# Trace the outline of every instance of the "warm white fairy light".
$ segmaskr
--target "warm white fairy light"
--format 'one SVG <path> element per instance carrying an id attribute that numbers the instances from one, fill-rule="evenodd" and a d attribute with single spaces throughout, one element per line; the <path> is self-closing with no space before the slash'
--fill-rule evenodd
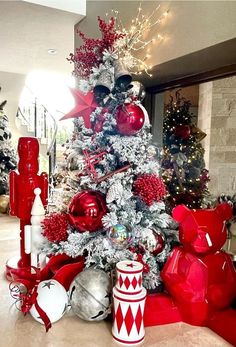
<path id="1" fill-rule="evenodd" d="M 149 72 L 152 68 L 151 64 L 148 64 L 148 61 L 151 57 L 150 51 L 150 47 L 147 46 L 163 39 L 163 36 L 159 34 L 155 34 L 155 36 L 150 39 L 146 40 L 143 38 L 147 33 L 152 28 L 160 24 L 162 20 L 168 16 L 169 11 L 165 11 L 160 17 L 156 18 L 157 13 L 160 9 L 160 5 L 155 8 L 153 12 L 149 15 L 144 15 L 142 12 L 141 2 L 137 10 L 137 16 L 131 20 L 130 28 L 126 29 L 124 26 L 118 11 L 116 10 L 112 10 L 112 15 L 116 20 L 117 26 L 117 30 L 125 34 L 125 37 L 119 40 L 117 43 L 115 51 L 118 55 L 120 59 L 122 59 L 127 67 L 131 73 L 136 74 L 142 74 L 143 71 L 150 76 L 153 75 Z M 137 52 L 145 50 L 147 52 L 144 57 L 136 57 Z"/>

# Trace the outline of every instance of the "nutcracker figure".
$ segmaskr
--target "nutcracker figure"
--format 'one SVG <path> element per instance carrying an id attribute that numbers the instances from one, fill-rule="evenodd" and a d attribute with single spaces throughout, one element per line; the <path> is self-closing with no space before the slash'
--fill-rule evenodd
<path id="1" fill-rule="evenodd" d="M 18 152 L 19 158 L 18 167 L 18 171 L 11 171 L 10 176 L 10 214 L 19 218 L 20 220 L 20 258 L 18 261 L 11 259 L 7 262 L 6 274 L 7 278 L 11 278 L 10 273 L 11 269 L 30 268 L 31 265 L 30 254 L 26 254 L 25 249 L 25 241 L 24 232 L 25 226 L 30 224 L 32 206 L 35 198 L 34 189 L 39 187 L 41 190 L 41 198 L 44 208 L 47 204 L 48 190 L 48 177 L 46 173 L 38 174 L 39 166 L 38 162 L 39 150 L 39 144 L 37 139 L 32 137 L 20 137 L 18 144 Z"/>

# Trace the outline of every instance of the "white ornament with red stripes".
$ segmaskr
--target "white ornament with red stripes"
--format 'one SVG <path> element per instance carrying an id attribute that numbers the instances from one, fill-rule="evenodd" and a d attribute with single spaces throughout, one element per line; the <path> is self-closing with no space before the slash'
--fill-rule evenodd
<path id="1" fill-rule="evenodd" d="M 142 292 L 142 274 L 143 266 L 141 263 L 134 261 L 130 261 L 126 260 L 119 262 L 116 266 L 117 274 L 117 278 L 116 289 L 122 294 L 127 294 L 129 295 L 138 294 Z"/>

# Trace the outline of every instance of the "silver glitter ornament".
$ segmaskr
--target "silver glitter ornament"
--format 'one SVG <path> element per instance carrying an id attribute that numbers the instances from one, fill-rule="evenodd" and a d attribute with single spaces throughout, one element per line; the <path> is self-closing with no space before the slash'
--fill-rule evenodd
<path id="1" fill-rule="evenodd" d="M 73 281 L 70 287 L 70 295 L 69 295 L 71 307 L 74 313 L 80 318 L 87 321 L 100 321 L 106 318 L 110 312 L 110 305 L 111 283 L 110 279 L 107 274 L 103 271 L 98 269 L 87 269 L 77 275 Z"/>
<path id="2" fill-rule="evenodd" d="M 130 84 L 132 80 L 132 76 L 127 69 L 125 65 L 122 61 L 118 59 L 114 63 L 114 69 L 115 81 L 116 85 L 126 87 Z"/>
<path id="3" fill-rule="evenodd" d="M 114 83 L 114 78 L 110 71 L 108 70 L 103 70 L 100 75 L 94 88 L 94 91 L 95 95 L 104 94 L 106 94 L 105 95 L 110 93 L 113 87 Z"/>

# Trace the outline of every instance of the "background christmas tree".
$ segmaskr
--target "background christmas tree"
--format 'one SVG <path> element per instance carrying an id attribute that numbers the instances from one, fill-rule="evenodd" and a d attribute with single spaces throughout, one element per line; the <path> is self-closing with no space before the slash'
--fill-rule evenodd
<path id="1" fill-rule="evenodd" d="M 165 105 L 165 110 L 163 134 L 163 142 L 164 146 L 163 151 L 162 167 L 163 171 L 163 178 L 169 193 L 167 200 L 171 208 L 179 204 L 185 204 L 190 208 L 199 208 L 203 207 L 203 199 L 209 194 L 207 186 L 209 179 L 208 170 L 205 169 L 204 154 L 204 150 L 200 142 L 206 135 L 193 122 L 193 116 L 190 112 L 191 102 L 180 95 L 180 91 L 177 91 L 175 97 L 171 97 L 169 103 Z"/>
<path id="2" fill-rule="evenodd" d="M 82 33 L 83 44 L 70 58 L 75 64 L 75 73 L 79 80 L 79 90 L 72 90 L 76 103 L 75 108 L 62 118 L 74 118 L 75 131 L 66 148 L 67 172 L 64 176 L 63 190 L 57 197 L 57 210 L 46 217 L 43 224 L 45 240 L 43 251 L 49 254 L 64 253 L 72 257 L 84 256 L 86 267 L 93 267 L 105 270 L 107 272 L 113 271 L 117 262 L 126 259 L 136 260 L 144 264 L 144 286 L 149 289 L 161 290 L 160 271 L 177 240 L 177 225 L 165 210 L 164 197 L 167 191 L 159 174 L 160 166 L 156 158 L 156 148 L 151 142 L 150 125 L 147 112 L 141 104 L 144 94 L 143 86 L 137 81 L 132 82 L 131 71 L 139 72 L 140 58 L 136 59 L 132 54 L 141 43 L 145 47 L 141 38 L 147 26 L 153 24 L 144 20 L 138 23 L 136 29 L 119 31 L 115 26 L 115 19 L 111 18 L 107 23 L 98 17 L 102 39 L 89 39 Z"/>
<path id="3" fill-rule="evenodd" d="M 16 154 L 10 142 L 11 134 L 9 127 L 8 128 L 9 123 L 8 118 L 5 113 L 3 109 L 6 104 L 7 101 L 3 101 L 0 105 L 0 195 L 7 194 L 8 194 L 9 190 L 9 171 L 16 168 Z"/>

